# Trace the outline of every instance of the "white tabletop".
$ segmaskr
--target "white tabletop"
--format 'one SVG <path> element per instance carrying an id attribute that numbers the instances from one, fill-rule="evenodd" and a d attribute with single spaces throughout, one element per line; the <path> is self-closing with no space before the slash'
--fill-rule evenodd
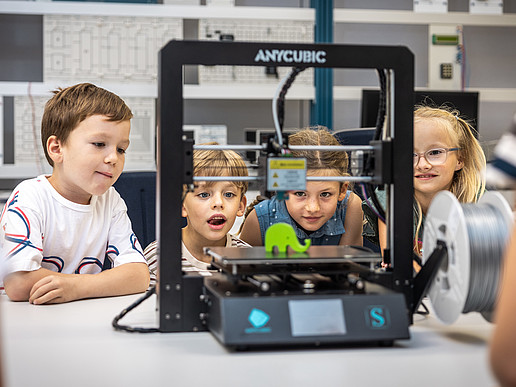
<path id="1" fill-rule="evenodd" d="M 455 324 L 448 326 L 442 324 L 434 317 L 415 316 L 415 323 L 410 327 L 411 339 L 399 341 L 389 348 L 370 347 L 295 349 L 285 349 L 238 352 L 227 351 L 209 332 L 187 333 L 158 333 L 144 334 L 115 331 L 110 323 L 117 314 L 141 296 L 135 295 L 43 306 L 11 302 L 4 296 L 0 296 L 4 378 L 7 387 L 54 386 L 125 386 L 258 386 L 329 386 L 396 386 L 483 387 L 496 385 L 488 365 L 488 342 L 493 328 L 477 312 L 461 316 Z M 153 296 L 125 317 L 120 323 L 141 326 L 156 326 L 155 300 Z"/>

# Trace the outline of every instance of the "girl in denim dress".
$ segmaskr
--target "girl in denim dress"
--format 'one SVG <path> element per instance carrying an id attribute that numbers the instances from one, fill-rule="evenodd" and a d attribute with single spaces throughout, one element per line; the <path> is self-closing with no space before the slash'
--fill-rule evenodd
<path id="1" fill-rule="evenodd" d="M 350 184 L 337 181 L 312 181 L 307 181 L 305 190 L 299 190 L 287 191 L 288 199 L 282 201 L 276 196 L 266 200 L 253 202 L 248 208 L 247 215 L 242 227 L 240 238 L 253 246 L 263 246 L 266 229 L 273 224 L 280 222 L 290 224 L 294 229 L 299 240 L 303 243 L 304 239 L 311 239 L 312 245 L 353 245 L 362 246 L 362 232 L 363 216 L 360 197 L 348 190 Z M 348 176 L 348 157 L 345 151 L 303 151 L 293 150 L 292 156 L 307 159 L 307 176 Z M 313 145 L 317 146 L 340 145 L 338 141 L 326 128 L 319 127 L 301 130 L 289 136 L 289 145 Z"/>

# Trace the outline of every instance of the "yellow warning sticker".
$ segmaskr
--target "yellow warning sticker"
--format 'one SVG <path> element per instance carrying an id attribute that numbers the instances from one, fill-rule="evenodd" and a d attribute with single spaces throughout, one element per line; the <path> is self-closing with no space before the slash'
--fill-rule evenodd
<path id="1" fill-rule="evenodd" d="M 306 190 L 306 159 L 302 158 L 270 158 L 266 161 L 268 162 L 267 177 L 267 190 L 270 191 Z"/>
<path id="2" fill-rule="evenodd" d="M 268 161 L 270 162 L 269 167 L 269 168 L 274 169 L 304 169 L 306 164 L 306 160 L 304 159 L 273 159 Z"/>

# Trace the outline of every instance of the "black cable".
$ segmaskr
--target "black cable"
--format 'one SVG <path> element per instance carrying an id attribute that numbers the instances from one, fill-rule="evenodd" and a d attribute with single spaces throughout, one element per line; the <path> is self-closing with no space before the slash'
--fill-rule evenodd
<path id="1" fill-rule="evenodd" d="M 291 71 L 287 80 L 283 86 L 279 94 L 277 102 L 277 112 L 280 129 L 283 129 L 285 108 L 284 110 L 285 98 L 286 94 L 288 90 L 291 86 L 295 79 L 299 73 L 305 70 L 305 68 L 298 67 L 294 67 Z"/>
<path id="2" fill-rule="evenodd" d="M 367 198 L 371 199 L 372 203 L 374 206 L 379 216 L 377 217 L 385 223 L 386 216 L 385 215 L 385 210 L 383 206 L 379 201 L 375 191 L 375 186 L 371 184 L 367 183 L 363 185 L 365 185 L 366 195 L 367 193 Z"/>
<path id="3" fill-rule="evenodd" d="M 385 69 L 377 69 L 380 84 L 379 103 L 376 124 L 375 133 L 373 139 L 377 141 L 381 140 L 381 136 L 385 120 L 386 110 L 387 90 Z M 370 198 L 376 210 L 380 216 L 379 219 L 386 219 L 385 210 L 378 200 L 375 190 L 376 186 L 372 184 L 365 184 L 365 188 L 368 198 Z M 372 170 L 372 158 L 367 156 L 366 163 L 366 170 L 368 171 Z"/>
<path id="4" fill-rule="evenodd" d="M 422 302 L 421 301 L 420 308 L 421 308 L 425 309 L 423 310 L 418 309 L 416 312 L 416 314 L 422 315 L 426 316 L 430 314 L 430 312 L 427 306 Z"/>
<path id="5" fill-rule="evenodd" d="M 413 253 L 413 259 L 421 268 L 423 265 L 423 263 L 421 258 L 415 253 Z"/>
<path id="6" fill-rule="evenodd" d="M 387 94 L 386 87 L 386 77 L 384 69 L 377 69 L 380 85 L 379 101 L 374 139 L 375 140 L 381 140 L 381 134 L 383 127 L 385 119 Z"/>
<path id="7" fill-rule="evenodd" d="M 149 290 L 140 298 L 123 310 L 112 320 L 112 325 L 114 329 L 134 333 L 134 332 L 139 333 L 149 333 L 160 332 L 159 328 L 153 328 L 133 327 L 117 323 L 129 312 L 138 306 L 156 292 L 155 286 Z"/>

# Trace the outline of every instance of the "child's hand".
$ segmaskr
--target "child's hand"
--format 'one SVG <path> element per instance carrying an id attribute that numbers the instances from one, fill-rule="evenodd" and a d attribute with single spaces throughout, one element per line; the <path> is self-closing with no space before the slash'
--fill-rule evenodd
<path id="1" fill-rule="evenodd" d="M 40 304 L 61 303 L 72 301 L 76 299 L 75 292 L 75 287 L 73 279 L 73 275 L 50 275 L 41 279 L 34 284 L 30 292 L 29 302 L 36 305 Z"/>

